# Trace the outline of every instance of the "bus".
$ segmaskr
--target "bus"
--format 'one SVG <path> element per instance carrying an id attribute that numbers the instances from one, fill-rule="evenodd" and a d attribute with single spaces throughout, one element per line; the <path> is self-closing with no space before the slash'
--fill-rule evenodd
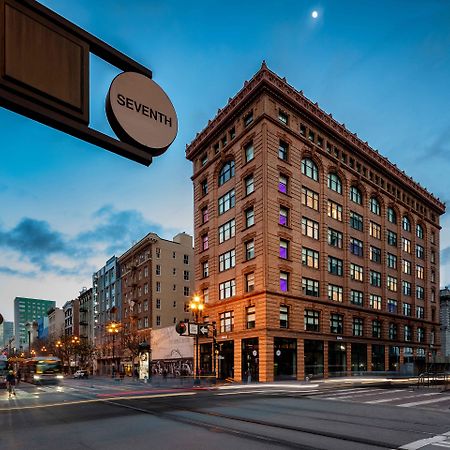
<path id="1" fill-rule="evenodd" d="M 23 381 L 36 384 L 52 383 L 54 384 L 63 379 L 63 373 L 62 375 L 63 368 L 61 360 L 59 358 L 50 356 L 37 356 L 32 358 L 26 359 L 21 367 Z"/>
<path id="2" fill-rule="evenodd" d="M 5 388 L 6 388 L 6 375 L 8 374 L 9 366 L 8 359 L 6 355 L 1 354 L 0 357 L 0 387 Z"/>

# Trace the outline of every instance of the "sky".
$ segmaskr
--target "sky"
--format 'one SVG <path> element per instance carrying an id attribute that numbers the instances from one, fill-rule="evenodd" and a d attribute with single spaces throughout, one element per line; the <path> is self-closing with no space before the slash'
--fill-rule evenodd
<path id="1" fill-rule="evenodd" d="M 43 4 L 154 71 L 153 78 L 169 95 L 178 114 L 179 134 L 169 150 L 146 167 L 0 108 L 0 313 L 8 320 L 13 320 L 13 298 L 21 296 L 55 300 L 59 306 L 76 297 L 83 286 L 90 287 L 92 273 L 102 267 L 109 257 L 121 254 L 151 230 L 167 240 L 182 231 L 193 233 L 192 164 L 185 159 L 185 147 L 260 67 L 264 59 L 269 67 L 351 130 L 445 202 L 450 194 L 450 3 L 446 0 L 354 0 L 207 1 L 97 0 L 42 0 Z M 95 57 L 91 57 L 91 127 L 112 135 L 104 110 L 104 102 L 110 83 L 119 70 Z M 450 221 L 448 213 L 441 218 L 441 286 L 450 283 Z M 318 11 L 318 18 L 313 20 L 312 11 Z"/>

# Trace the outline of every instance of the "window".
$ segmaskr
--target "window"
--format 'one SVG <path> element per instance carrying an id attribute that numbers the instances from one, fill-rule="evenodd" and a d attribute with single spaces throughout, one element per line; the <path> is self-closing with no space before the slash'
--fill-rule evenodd
<path id="1" fill-rule="evenodd" d="M 397 278 L 389 275 L 387 277 L 387 289 L 392 292 L 397 292 Z"/>
<path id="2" fill-rule="evenodd" d="M 289 241 L 284 239 L 280 239 L 279 250 L 279 254 L 280 258 L 284 259 L 288 259 L 289 255 Z"/>
<path id="3" fill-rule="evenodd" d="M 328 256 L 328 272 L 331 274 L 339 276 L 343 276 L 343 261 L 340 259 L 330 256 Z"/>
<path id="4" fill-rule="evenodd" d="M 411 275 L 411 262 L 407 260 L 403 259 L 402 262 L 402 269 L 403 273 Z"/>
<path id="5" fill-rule="evenodd" d="M 155 268 L 155 272 L 156 276 L 160 276 L 161 274 L 161 267 L 158 263 Z"/>
<path id="6" fill-rule="evenodd" d="M 156 326 L 160 326 L 161 324 L 161 318 L 158 314 L 156 317 Z"/>
<path id="7" fill-rule="evenodd" d="M 202 292 L 203 298 L 205 303 L 208 303 L 209 299 L 209 289 L 207 288 L 203 289 Z M 189 307 L 188 304 L 187 307 Z"/>
<path id="8" fill-rule="evenodd" d="M 279 316 L 280 324 L 280 328 L 288 328 L 289 324 L 289 307 L 285 305 L 280 305 Z"/>
<path id="9" fill-rule="evenodd" d="M 431 263 L 435 263 L 436 262 L 436 258 L 434 250 L 431 250 L 430 255 L 430 259 Z M 418 253 L 417 257 L 422 259 L 424 258 L 423 247 L 422 249 L 422 253 L 419 253 L 419 248 L 417 248 L 417 253 Z M 420 247 L 422 246 L 418 246 L 416 247 Z M 421 256 L 418 255 L 420 254 Z"/>
<path id="10" fill-rule="evenodd" d="M 342 302 L 343 300 L 343 287 L 330 284 L 328 286 L 328 299 L 332 301 L 338 302 Z"/>
<path id="11" fill-rule="evenodd" d="M 220 332 L 222 333 L 226 332 L 230 332 L 233 330 L 234 320 L 234 312 L 232 311 L 226 311 L 228 312 L 224 312 L 219 315 L 220 321 Z"/>
<path id="12" fill-rule="evenodd" d="M 416 317 L 420 319 L 424 319 L 425 316 L 424 311 L 424 307 L 420 306 L 417 306 L 416 309 Z"/>
<path id="13" fill-rule="evenodd" d="M 402 291 L 403 295 L 411 296 L 411 283 L 406 281 L 402 281 Z"/>
<path id="14" fill-rule="evenodd" d="M 404 231 L 411 232 L 411 224 L 409 218 L 405 216 L 403 216 L 402 221 L 402 227 Z"/>
<path id="15" fill-rule="evenodd" d="M 249 260 L 254 258 L 255 257 L 254 240 L 252 239 L 253 240 L 246 241 L 244 245 L 245 245 L 245 250 L 246 260 Z"/>
<path id="16" fill-rule="evenodd" d="M 350 211 L 350 226 L 354 229 L 358 230 L 359 231 L 363 231 L 363 216 L 352 211 Z"/>
<path id="17" fill-rule="evenodd" d="M 397 269 L 397 258 L 395 255 L 388 253 L 387 254 L 387 265 L 388 267 L 393 269 Z"/>
<path id="18" fill-rule="evenodd" d="M 225 163 L 224 164 L 221 169 L 219 173 L 219 177 L 218 181 L 220 187 L 222 185 L 225 183 L 233 177 L 234 177 L 235 173 L 235 164 L 233 160 Z"/>
<path id="19" fill-rule="evenodd" d="M 306 126 L 304 124 L 300 124 L 300 133 L 302 136 L 306 136 Z"/>
<path id="20" fill-rule="evenodd" d="M 245 187 L 245 195 L 248 195 L 254 192 L 254 179 L 253 174 L 248 176 L 244 179 Z"/>
<path id="21" fill-rule="evenodd" d="M 418 327 L 417 330 L 417 341 L 421 343 L 425 342 L 425 332 L 424 328 L 420 327 Z"/>
<path id="22" fill-rule="evenodd" d="M 364 295 L 363 292 L 355 290 L 351 290 L 350 293 L 350 301 L 351 303 L 359 306 L 363 306 L 363 299 Z"/>
<path id="23" fill-rule="evenodd" d="M 330 315 L 330 333 L 339 334 L 343 334 L 344 318 L 344 316 L 340 314 L 334 314 L 334 313 Z"/>
<path id="24" fill-rule="evenodd" d="M 416 274 L 417 278 L 423 280 L 424 278 L 424 267 L 419 265 L 416 265 Z"/>
<path id="25" fill-rule="evenodd" d="M 279 179 L 278 188 L 279 192 L 286 194 L 288 193 L 288 177 L 282 174 L 279 175 Z"/>
<path id="26" fill-rule="evenodd" d="M 246 163 L 254 159 L 254 151 L 253 142 L 251 142 L 247 144 L 246 145 L 244 148 L 245 157 L 245 161 Z"/>
<path id="27" fill-rule="evenodd" d="M 397 223 L 397 217 L 395 212 L 393 208 L 389 207 L 387 209 L 387 218 L 390 223 L 395 224 Z"/>
<path id="28" fill-rule="evenodd" d="M 381 296 L 372 294 L 370 294 L 369 297 L 369 307 L 373 309 L 380 310 L 382 309 L 382 300 Z"/>
<path id="29" fill-rule="evenodd" d="M 184 265 L 185 264 L 189 264 L 189 255 L 187 255 L 185 254 L 183 258 Z M 144 274 L 144 276 L 148 276 L 146 275 Z"/>
<path id="30" fill-rule="evenodd" d="M 288 117 L 287 113 L 283 112 L 284 111 L 279 110 L 278 117 L 279 121 L 286 125 L 288 125 Z"/>
<path id="31" fill-rule="evenodd" d="M 417 244 L 416 247 L 416 257 L 420 259 L 424 259 L 424 247 L 421 247 L 423 246 Z M 434 252 L 432 252 L 432 255 L 434 255 Z M 434 261 L 434 257 L 432 261 L 433 263 Z"/>
<path id="32" fill-rule="evenodd" d="M 403 251 L 407 253 L 411 253 L 411 241 L 409 239 L 402 237 L 402 247 Z"/>
<path id="33" fill-rule="evenodd" d="M 219 215 L 223 214 L 224 213 L 235 206 L 235 191 L 236 190 L 232 189 L 221 197 L 220 197 L 218 201 L 218 205 Z"/>
<path id="34" fill-rule="evenodd" d="M 161 250 L 160 248 L 156 248 L 155 250 L 156 254 L 156 257 L 158 260 L 161 256 Z"/>
<path id="35" fill-rule="evenodd" d="M 208 207 L 206 206 L 201 209 L 201 211 L 202 223 L 204 224 L 208 222 L 209 220 Z"/>
<path id="36" fill-rule="evenodd" d="M 288 144 L 282 141 L 280 141 L 278 151 L 278 155 L 279 159 L 286 161 L 288 160 Z"/>
<path id="37" fill-rule="evenodd" d="M 317 269 L 319 268 L 319 252 L 316 251 L 308 248 L 303 247 L 302 250 L 302 264 L 309 267 Z"/>
<path id="38" fill-rule="evenodd" d="M 208 192 L 208 183 L 206 179 L 204 180 L 202 180 L 201 184 L 200 182 L 201 192 L 203 196 L 207 194 Z"/>
<path id="39" fill-rule="evenodd" d="M 208 155 L 205 153 L 201 158 L 201 165 L 203 166 L 207 164 L 208 160 Z"/>
<path id="40" fill-rule="evenodd" d="M 319 238 L 319 223 L 305 217 L 302 217 L 302 234 L 311 238 L 314 239 L 318 240 Z"/>
<path id="41" fill-rule="evenodd" d="M 357 256 L 363 256 L 363 242 L 359 240 L 354 238 L 350 238 L 350 249 L 351 253 Z"/>
<path id="42" fill-rule="evenodd" d="M 311 130 L 309 130 L 308 137 L 308 139 L 312 142 L 316 141 L 315 140 L 315 133 Z"/>
<path id="43" fill-rule="evenodd" d="M 396 233 L 389 230 L 387 230 L 387 243 L 392 246 L 397 247 L 397 235 Z"/>
<path id="44" fill-rule="evenodd" d="M 340 177 L 335 173 L 332 173 L 328 174 L 328 188 L 340 194 L 342 194 L 342 183 Z"/>
<path id="45" fill-rule="evenodd" d="M 287 208 L 288 207 L 280 206 L 279 213 L 279 224 L 283 226 L 288 226 L 289 224 L 289 209 Z"/>
<path id="46" fill-rule="evenodd" d="M 245 215 L 245 222 L 246 228 L 250 228 L 249 227 L 254 225 L 254 211 L 253 207 L 249 207 L 251 208 L 246 209 L 244 213 Z"/>
<path id="47" fill-rule="evenodd" d="M 342 248 L 343 246 L 343 234 L 340 232 L 336 230 L 329 228 L 328 229 L 328 244 L 331 246 L 338 248 Z"/>
<path id="48" fill-rule="evenodd" d="M 279 281 L 280 283 L 280 290 L 284 292 L 287 292 L 289 289 L 289 273 L 284 271 L 280 271 Z"/>
<path id="49" fill-rule="evenodd" d="M 318 181 L 318 169 L 316 164 L 310 158 L 306 158 L 302 160 L 301 167 L 302 174 L 314 180 L 314 181 Z"/>
<path id="50" fill-rule="evenodd" d="M 203 278 L 205 278 L 209 276 L 209 265 L 208 261 L 206 261 L 202 263 L 202 274 Z"/>
<path id="51" fill-rule="evenodd" d="M 221 300 L 232 297 L 236 294 L 235 290 L 236 290 L 235 280 L 233 279 L 219 284 L 219 296 L 220 300 Z"/>
<path id="52" fill-rule="evenodd" d="M 229 130 L 230 140 L 234 139 L 236 135 L 235 128 L 233 127 Z"/>
<path id="53" fill-rule="evenodd" d="M 255 281 L 254 272 L 250 272 L 250 273 L 245 274 L 245 291 L 247 292 L 251 292 L 254 290 L 255 286 Z"/>
<path id="54" fill-rule="evenodd" d="M 404 328 L 404 339 L 407 343 L 408 342 L 412 340 L 412 330 L 410 326 L 409 325 L 405 325 Z"/>
<path id="55" fill-rule="evenodd" d="M 201 236 L 202 244 L 202 249 L 203 251 L 208 249 L 209 247 L 209 243 L 208 234 L 205 234 Z"/>
<path id="56" fill-rule="evenodd" d="M 189 279 L 189 275 L 190 277 L 189 271 L 185 270 L 184 271 L 184 280 L 188 281 Z"/>
<path id="57" fill-rule="evenodd" d="M 397 324 L 393 323 L 390 323 L 389 326 L 389 339 L 392 340 L 397 340 L 397 336 L 398 334 L 397 330 L 398 330 Z"/>
<path id="58" fill-rule="evenodd" d="M 229 269 L 233 267 L 235 267 L 235 250 L 233 249 L 220 255 L 219 256 L 219 271 L 222 272 Z"/>
<path id="59" fill-rule="evenodd" d="M 362 318 L 353 317 L 352 328 L 353 337 L 354 336 L 363 336 L 364 327 L 364 323 Z"/>
<path id="60" fill-rule="evenodd" d="M 235 236 L 235 219 L 233 219 L 229 221 L 220 226 L 218 230 L 219 232 L 219 243 L 222 243 L 226 241 Z"/>
<path id="61" fill-rule="evenodd" d="M 156 283 L 156 292 L 161 292 L 161 284 L 158 280 Z"/>
<path id="62" fill-rule="evenodd" d="M 323 137 L 319 136 L 317 138 L 317 145 L 322 148 L 323 147 L 323 143 L 324 141 Z"/>
<path id="63" fill-rule="evenodd" d="M 319 209 L 319 194 L 303 186 L 302 189 L 302 204 L 310 208 L 318 211 Z"/>
<path id="64" fill-rule="evenodd" d="M 350 200 L 353 202 L 361 205 L 362 203 L 362 194 L 360 190 L 356 187 L 355 186 L 351 186 L 350 191 Z"/>
<path id="65" fill-rule="evenodd" d="M 397 300 L 393 299 L 388 299 L 387 302 L 387 306 L 388 312 L 393 313 L 397 313 L 397 311 L 398 305 Z"/>
<path id="66" fill-rule="evenodd" d="M 431 243 L 434 244 L 436 243 L 436 238 L 435 233 L 433 230 L 431 233 Z"/>
<path id="67" fill-rule="evenodd" d="M 381 214 L 381 209 L 379 201 L 374 197 L 371 197 L 369 204 L 370 210 L 373 214 L 380 216 Z"/>
<path id="68" fill-rule="evenodd" d="M 381 249 L 377 247 L 374 246 L 370 246 L 370 260 L 376 263 L 381 263 Z"/>
<path id="69" fill-rule="evenodd" d="M 305 331 L 309 331 L 318 332 L 320 331 L 320 313 L 319 311 L 309 310 L 305 310 L 304 315 L 304 319 Z"/>
<path id="70" fill-rule="evenodd" d="M 377 239 L 381 239 L 381 226 L 378 224 L 374 222 L 370 221 L 369 226 L 369 235 Z"/>
<path id="71" fill-rule="evenodd" d="M 328 200 L 328 216 L 336 220 L 341 221 L 342 221 L 342 206 L 330 200 Z"/>
<path id="72" fill-rule="evenodd" d="M 363 267 L 353 263 L 351 263 L 350 266 L 350 276 L 352 280 L 363 282 Z"/>
<path id="73" fill-rule="evenodd" d="M 253 111 L 251 111 L 245 115 L 243 119 L 244 125 L 246 127 L 252 123 L 253 121 Z"/>
<path id="74" fill-rule="evenodd" d="M 381 273 L 371 270 L 370 273 L 370 284 L 375 287 L 381 287 Z"/>
<path id="75" fill-rule="evenodd" d="M 424 288 L 420 286 L 416 286 L 416 298 L 422 300 L 424 299 Z"/>
<path id="76" fill-rule="evenodd" d="M 372 323 L 372 337 L 377 338 L 381 338 L 381 321 L 377 320 L 373 320 Z"/>
<path id="77" fill-rule="evenodd" d="M 319 297 L 319 281 L 307 278 L 302 278 L 302 288 L 305 295 L 313 296 L 315 297 Z"/>
<path id="78" fill-rule="evenodd" d="M 255 319 L 256 315 L 255 310 L 255 306 L 251 306 L 246 308 L 247 325 L 247 329 L 250 329 L 255 328 Z"/>

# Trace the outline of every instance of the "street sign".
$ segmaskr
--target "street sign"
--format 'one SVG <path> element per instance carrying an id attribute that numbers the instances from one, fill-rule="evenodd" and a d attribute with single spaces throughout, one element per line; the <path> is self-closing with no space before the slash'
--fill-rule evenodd
<path id="1" fill-rule="evenodd" d="M 199 327 L 197 323 L 189 323 L 189 335 L 198 335 L 199 331 Z"/>
<path id="2" fill-rule="evenodd" d="M 207 336 L 208 334 L 209 329 L 207 325 L 200 325 L 199 328 L 199 334 L 203 336 Z"/>

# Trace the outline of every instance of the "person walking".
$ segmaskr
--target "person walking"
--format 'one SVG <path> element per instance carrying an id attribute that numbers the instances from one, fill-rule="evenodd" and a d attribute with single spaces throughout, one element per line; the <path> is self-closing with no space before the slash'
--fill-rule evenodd
<path id="1" fill-rule="evenodd" d="M 11 370 L 10 370 L 6 377 L 7 388 L 10 399 L 12 395 L 16 396 L 15 387 L 16 378 L 13 371 Z"/>

